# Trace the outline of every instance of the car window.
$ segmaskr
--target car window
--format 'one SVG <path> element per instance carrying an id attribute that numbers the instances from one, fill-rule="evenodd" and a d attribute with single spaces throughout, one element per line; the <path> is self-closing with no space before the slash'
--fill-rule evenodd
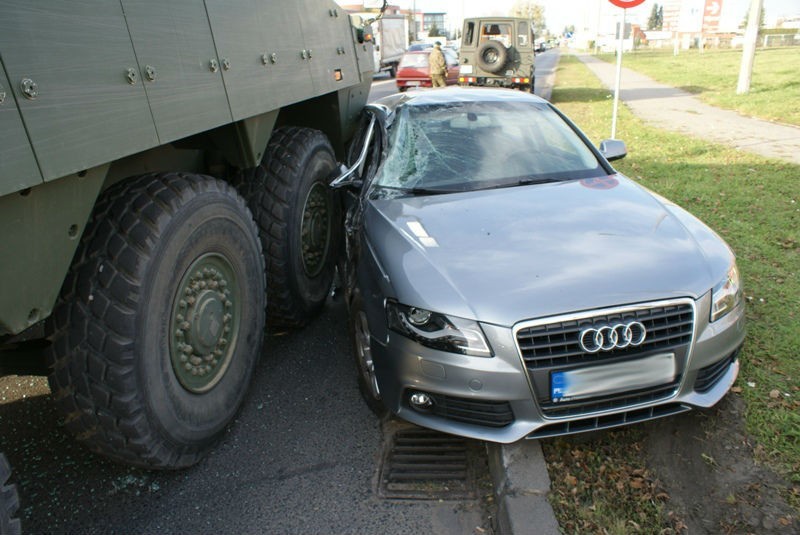
<path id="1" fill-rule="evenodd" d="M 472 45 L 473 41 L 475 26 L 475 22 L 468 22 L 467 25 L 466 32 L 464 36 L 463 45 Z"/>
<path id="2" fill-rule="evenodd" d="M 546 104 L 498 101 L 455 103 L 444 105 L 414 105 L 401 107 L 391 127 L 387 152 L 374 181 L 375 185 L 396 188 L 438 188 L 464 190 L 497 187 L 525 179 L 565 180 L 599 176 L 605 173 L 593 152 L 562 118 Z"/>
<path id="3" fill-rule="evenodd" d="M 518 46 L 525 47 L 529 45 L 528 37 L 527 22 L 520 22 L 518 26 Z"/>
<path id="4" fill-rule="evenodd" d="M 428 53 L 416 53 L 414 54 L 407 54 L 403 56 L 400 62 L 399 68 L 428 68 Z"/>
<path id="5" fill-rule="evenodd" d="M 499 41 L 506 47 L 512 46 L 512 28 L 510 23 L 487 23 L 482 25 L 480 41 L 482 43 L 491 40 Z"/>

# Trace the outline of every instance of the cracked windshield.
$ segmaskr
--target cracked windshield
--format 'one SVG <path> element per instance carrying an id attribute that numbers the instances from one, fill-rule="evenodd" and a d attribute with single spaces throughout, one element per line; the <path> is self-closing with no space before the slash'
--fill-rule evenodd
<path id="1" fill-rule="evenodd" d="M 458 103 L 446 106 L 405 106 L 392 124 L 386 158 L 372 186 L 406 191 L 423 189 L 438 192 L 465 191 L 539 182 L 587 178 L 605 173 L 593 153 L 561 117 L 545 105 L 535 106 L 528 104 L 508 102 Z"/>

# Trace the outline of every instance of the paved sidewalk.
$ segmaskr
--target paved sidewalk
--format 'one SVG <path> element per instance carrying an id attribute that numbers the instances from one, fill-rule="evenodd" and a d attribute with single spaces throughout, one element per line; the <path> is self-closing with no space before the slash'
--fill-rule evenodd
<path id="1" fill-rule="evenodd" d="M 800 128 L 747 117 L 733 111 L 725 110 L 702 103 L 698 98 L 682 90 L 659 83 L 644 75 L 623 67 L 621 84 L 620 99 L 635 115 L 654 126 L 680 132 L 768 157 L 778 158 L 791 163 L 800 164 Z M 586 54 L 575 54 L 606 86 L 613 91 L 615 78 L 615 65 Z"/>

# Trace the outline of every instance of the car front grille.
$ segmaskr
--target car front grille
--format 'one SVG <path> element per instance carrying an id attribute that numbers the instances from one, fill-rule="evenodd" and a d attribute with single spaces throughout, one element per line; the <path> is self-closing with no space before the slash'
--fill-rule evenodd
<path id="1" fill-rule="evenodd" d="M 656 419 L 682 413 L 691 410 L 688 406 L 677 403 L 672 403 L 657 406 L 637 409 L 606 415 L 566 421 L 546 425 L 529 434 L 526 438 L 535 439 L 566 435 L 612 428 Z"/>
<path id="2" fill-rule="evenodd" d="M 673 382 L 655 387 L 633 391 L 627 391 L 623 393 L 596 397 L 586 400 L 579 400 L 567 402 L 548 402 L 540 403 L 541 410 L 546 417 L 561 418 L 634 406 L 670 398 L 676 393 L 680 382 L 680 377 Z"/>
<path id="3" fill-rule="evenodd" d="M 619 413 L 636 409 L 648 404 L 667 401 L 675 395 L 686 370 L 694 329 L 694 303 L 689 299 L 679 299 L 618 307 L 541 319 L 522 324 L 515 332 L 518 346 L 529 376 L 535 397 L 543 416 L 547 418 L 573 420 L 611 411 Z M 636 368 L 640 359 L 645 359 L 667 353 L 671 354 L 674 362 L 674 375 L 664 378 L 663 382 L 644 387 L 633 385 L 622 391 L 603 391 L 603 385 L 598 384 L 597 394 L 575 399 L 551 400 L 552 379 L 555 373 L 608 365 Z M 580 344 L 580 334 L 586 329 L 634 322 L 639 322 L 645 327 L 646 337 L 640 345 L 593 352 L 585 351 Z"/>
<path id="4" fill-rule="evenodd" d="M 500 428 L 513 423 L 514 417 L 510 404 L 506 401 L 477 400 L 436 394 L 430 394 L 434 402 L 432 407 L 424 411 L 449 420 L 476 425 Z"/>
<path id="5" fill-rule="evenodd" d="M 529 369 L 546 368 L 601 361 L 607 359 L 670 350 L 690 342 L 693 331 L 693 307 L 687 303 L 647 308 L 633 308 L 612 313 L 592 315 L 584 318 L 543 324 L 520 329 L 516 335 L 519 348 L 526 365 Z M 638 346 L 591 353 L 584 351 L 579 344 L 579 335 L 584 329 L 597 326 L 640 321 L 648 331 L 644 343 Z"/>

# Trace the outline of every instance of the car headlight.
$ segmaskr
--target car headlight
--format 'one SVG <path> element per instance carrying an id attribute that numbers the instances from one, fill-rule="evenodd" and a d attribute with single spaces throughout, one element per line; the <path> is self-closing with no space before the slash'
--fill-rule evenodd
<path id="1" fill-rule="evenodd" d="M 474 356 L 491 357 L 492 353 L 480 327 L 475 321 L 433 312 L 392 302 L 387 302 L 388 326 L 394 331 L 414 340 L 425 346 L 438 350 Z"/>
<path id="2" fill-rule="evenodd" d="M 736 307 L 741 302 L 742 294 L 739 272 L 735 262 L 734 261 L 729 269 L 724 280 L 717 284 L 712 290 L 712 305 L 710 315 L 710 321 L 713 322 L 723 317 Z"/>

